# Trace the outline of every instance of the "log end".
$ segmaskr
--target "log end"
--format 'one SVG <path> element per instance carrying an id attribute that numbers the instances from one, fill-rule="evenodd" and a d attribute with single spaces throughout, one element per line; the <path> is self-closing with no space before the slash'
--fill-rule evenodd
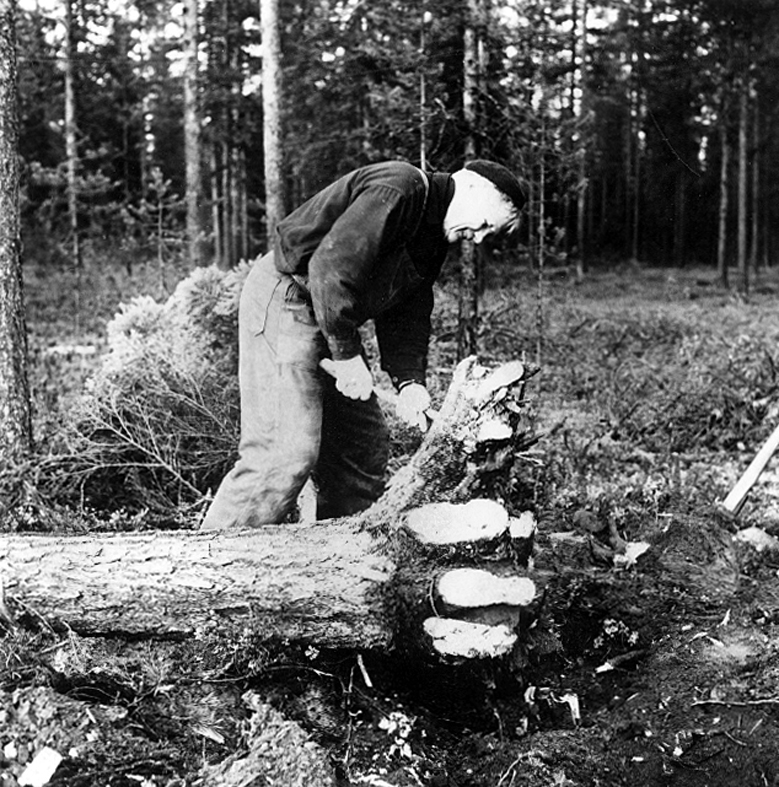
<path id="1" fill-rule="evenodd" d="M 485 659 L 503 656 L 511 652 L 518 639 L 517 634 L 506 625 L 490 625 L 446 618 L 432 617 L 424 621 L 424 630 L 431 639 L 433 649 L 442 656 L 468 659 Z"/>
<path id="2" fill-rule="evenodd" d="M 515 607 L 529 606 L 535 598 L 535 585 L 529 578 L 515 575 L 500 576 L 483 569 L 465 567 L 449 570 L 440 577 L 437 584 L 438 593 L 442 601 L 449 607 L 472 608 L 503 604 Z"/>
<path id="3" fill-rule="evenodd" d="M 474 499 L 465 504 L 445 503 L 430 503 L 411 510 L 406 516 L 405 526 L 422 544 L 437 545 L 473 543 L 495 539 L 508 530 L 509 518 L 506 509 L 499 503 L 486 499 Z"/>
<path id="4" fill-rule="evenodd" d="M 502 388 L 507 387 L 521 380 L 525 377 L 526 370 L 525 365 L 520 361 L 516 360 L 504 364 L 493 371 L 484 378 L 479 384 L 474 397 L 476 401 L 480 403 L 486 401 L 495 392 Z"/>

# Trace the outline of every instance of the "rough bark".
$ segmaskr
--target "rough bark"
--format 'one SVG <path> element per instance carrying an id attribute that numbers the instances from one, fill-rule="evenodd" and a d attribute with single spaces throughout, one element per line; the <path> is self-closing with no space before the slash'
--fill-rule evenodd
<path id="1" fill-rule="evenodd" d="M 268 244 L 270 249 L 276 223 L 284 216 L 284 187 L 282 175 L 281 124 L 281 55 L 279 9 L 278 0 L 261 0 L 260 11 L 262 29 L 263 51 L 262 75 L 263 79 L 263 116 L 264 168 L 266 199 L 266 225 Z"/>
<path id="2" fill-rule="evenodd" d="M 201 170 L 201 154 L 200 117 L 198 95 L 198 54 L 199 40 L 198 29 L 199 21 L 198 0 L 186 0 L 184 17 L 184 68 L 183 87 L 184 109 L 184 129 L 186 172 L 186 222 L 187 254 L 190 265 L 194 267 L 202 264 L 203 212 L 203 190 Z"/>
<path id="3" fill-rule="evenodd" d="M 455 378 L 434 425 L 413 458 L 375 507 L 362 515 L 322 522 L 269 525 L 246 531 L 173 532 L 85 535 L 0 535 L 0 571 L 12 615 L 26 613 L 86 635 L 180 638 L 216 633 L 228 636 L 248 630 L 259 639 L 285 638 L 330 647 L 418 649 L 456 657 L 485 658 L 508 653 L 518 640 L 519 610 L 533 603 L 534 587 L 517 566 L 526 560 L 535 525 L 525 511 L 508 511 L 501 502 L 509 485 L 515 490 L 519 447 L 528 444 L 530 432 L 522 417 L 521 394 L 527 371 L 521 363 L 508 364 L 489 374 L 471 359 L 458 365 Z"/>
<path id="4" fill-rule="evenodd" d="M 271 525 L 253 530 L 234 532 L 150 532 L 78 536 L 4 535 L 0 540 L 0 570 L 8 600 L 18 600 L 21 609 L 85 635 L 115 635 L 172 638 L 190 637 L 213 628 L 238 629 L 246 625 L 271 638 L 275 633 L 293 639 L 312 639 L 331 646 L 373 646 L 387 643 L 389 635 L 375 596 L 378 587 L 390 579 L 393 564 L 377 552 L 373 538 L 359 529 L 354 519 L 307 525 Z"/>
<path id="5" fill-rule="evenodd" d="M 0 5 L 0 460 L 11 461 L 23 455 L 30 448 L 31 434 L 31 422 L 27 368 L 27 347 L 23 303 L 20 252 L 19 182 L 17 87 L 14 10 L 15 4 L 1 0 Z"/>

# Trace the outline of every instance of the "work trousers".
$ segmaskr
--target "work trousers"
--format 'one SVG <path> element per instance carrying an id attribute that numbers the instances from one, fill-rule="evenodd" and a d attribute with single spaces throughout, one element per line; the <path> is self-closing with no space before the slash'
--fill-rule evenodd
<path id="1" fill-rule="evenodd" d="M 244 285 L 239 306 L 239 367 L 241 402 L 241 431 L 238 460 L 221 484 L 202 524 L 203 529 L 255 526 L 283 521 L 294 505 L 306 480 L 312 475 L 318 491 L 317 519 L 348 515 L 366 508 L 383 493 L 389 446 L 387 425 L 374 394 L 368 401 L 350 400 L 336 390 L 333 379 L 319 368 L 320 361 L 329 355 L 326 342 L 318 327 L 306 290 L 291 276 L 277 272 L 271 252 L 255 262 Z"/>

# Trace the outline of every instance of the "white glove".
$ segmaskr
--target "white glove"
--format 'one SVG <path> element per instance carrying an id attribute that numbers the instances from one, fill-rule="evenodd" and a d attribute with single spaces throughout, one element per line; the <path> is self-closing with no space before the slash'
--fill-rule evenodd
<path id="1" fill-rule="evenodd" d="M 411 383 L 404 386 L 399 392 L 396 410 L 397 415 L 405 422 L 418 428 L 423 432 L 427 430 L 428 424 L 426 412 L 431 406 L 431 398 L 426 388 L 418 383 Z"/>
<path id="2" fill-rule="evenodd" d="M 336 389 L 345 396 L 351 399 L 367 401 L 373 392 L 373 380 L 370 372 L 361 356 L 356 356 L 350 359 L 342 360 L 323 359 L 319 365 L 329 374 L 335 378 Z"/>

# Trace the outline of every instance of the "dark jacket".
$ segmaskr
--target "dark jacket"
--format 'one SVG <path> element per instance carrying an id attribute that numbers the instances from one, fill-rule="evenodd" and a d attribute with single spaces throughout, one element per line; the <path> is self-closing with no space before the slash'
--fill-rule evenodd
<path id="1" fill-rule="evenodd" d="M 305 278 L 318 324 L 326 339 L 334 360 L 353 358 L 362 351 L 358 327 L 370 319 L 374 319 L 382 364 L 396 385 L 408 380 L 424 383 L 433 298 L 433 285 L 446 256 L 448 246 L 443 233 L 443 218 L 455 190 L 450 175 L 428 176 L 429 190 L 420 169 L 403 162 L 385 162 L 360 168 L 332 183 L 277 224 L 276 263 L 278 270 Z"/>

